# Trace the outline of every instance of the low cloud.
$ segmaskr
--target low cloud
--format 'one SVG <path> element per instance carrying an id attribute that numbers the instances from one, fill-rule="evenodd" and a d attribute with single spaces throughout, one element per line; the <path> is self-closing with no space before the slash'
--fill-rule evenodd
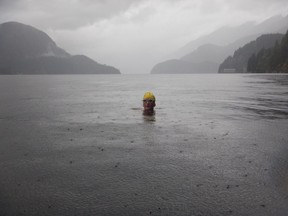
<path id="1" fill-rule="evenodd" d="M 282 0 L 205 0 L 201 1 L 197 0 L 77 0 L 53 0 L 49 1 L 39 0 L 0 0 L 0 22 L 17 21 L 34 26 L 46 32 L 55 40 L 57 44 L 73 54 L 85 54 L 99 62 L 112 65 L 119 68 L 124 73 L 148 73 L 154 64 L 161 60 L 166 55 L 181 47 L 190 41 L 202 35 L 207 34 L 225 25 L 239 25 L 247 21 L 261 21 L 277 14 L 288 15 L 288 0 Z"/>
<path id="2" fill-rule="evenodd" d="M 102 0 L 93 1 L 91 0 L 52 0 L 48 1 L 34 0 L 18 0 L 14 1 L 2 0 L 0 2 L 1 10 L 0 19 L 2 20 L 16 19 L 20 21 L 44 28 L 63 29 L 76 29 L 82 26 L 89 25 L 104 19 L 109 19 L 121 13 L 123 13 L 130 8 L 142 2 L 142 0 Z"/>

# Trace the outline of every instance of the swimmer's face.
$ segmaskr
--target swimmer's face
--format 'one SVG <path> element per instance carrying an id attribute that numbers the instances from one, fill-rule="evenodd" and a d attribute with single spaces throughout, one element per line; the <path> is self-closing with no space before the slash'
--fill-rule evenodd
<path id="1" fill-rule="evenodd" d="M 144 110 L 151 110 L 152 111 L 156 105 L 154 100 L 146 99 L 144 101 L 143 99 L 143 104 Z"/>

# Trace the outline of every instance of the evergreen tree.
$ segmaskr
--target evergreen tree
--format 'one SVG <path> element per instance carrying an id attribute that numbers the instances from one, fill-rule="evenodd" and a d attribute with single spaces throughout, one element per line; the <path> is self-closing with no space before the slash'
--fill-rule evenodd
<path id="1" fill-rule="evenodd" d="M 288 30 L 282 39 L 281 42 L 276 41 L 276 42 L 273 48 L 267 49 L 262 49 L 256 54 L 254 54 L 249 58 L 247 68 L 248 72 L 257 73 L 274 73 L 279 72 L 284 73 L 288 73 Z"/>
<path id="2" fill-rule="evenodd" d="M 254 72 L 256 71 L 257 63 L 257 58 L 255 54 L 253 52 L 253 55 L 249 58 L 247 66 L 247 71 L 250 72 Z"/>
<path id="3" fill-rule="evenodd" d="M 278 41 L 276 41 L 275 45 L 272 52 L 270 62 L 270 66 L 272 70 L 272 71 L 276 70 L 277 65 L 280 63 L 280 57 L 281 59 L 280 54 L 281 56 L 280 51 L 280 46 Z"/>

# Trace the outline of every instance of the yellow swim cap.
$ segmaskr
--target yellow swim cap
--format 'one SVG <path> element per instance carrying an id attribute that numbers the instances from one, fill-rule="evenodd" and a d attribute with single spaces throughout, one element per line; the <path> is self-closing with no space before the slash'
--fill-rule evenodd
<path id="1" fill-rule="evenodd" d="M 150 100 L 154 100 L 155 102 L 156 99 L 153 93 L 151 92 L 146 92 L 143 97 L 143 100 L 148 100 L 146 99 Z"/>

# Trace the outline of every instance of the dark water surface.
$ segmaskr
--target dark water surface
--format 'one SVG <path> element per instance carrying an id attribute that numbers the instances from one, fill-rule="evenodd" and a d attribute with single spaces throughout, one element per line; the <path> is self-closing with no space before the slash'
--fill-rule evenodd
<path id="1" fill-rule="evenodd" d="M 29 215 L 78 215 L 239 215 L 288 215 L 288 75 L 250 75 L 206 74 L 202 75 L 88 75 L 0 76 L 0 216 Z M 143 92 L 152 90 L 156 96 L 156 118 L 143 118 L 141 110 Z"/>

